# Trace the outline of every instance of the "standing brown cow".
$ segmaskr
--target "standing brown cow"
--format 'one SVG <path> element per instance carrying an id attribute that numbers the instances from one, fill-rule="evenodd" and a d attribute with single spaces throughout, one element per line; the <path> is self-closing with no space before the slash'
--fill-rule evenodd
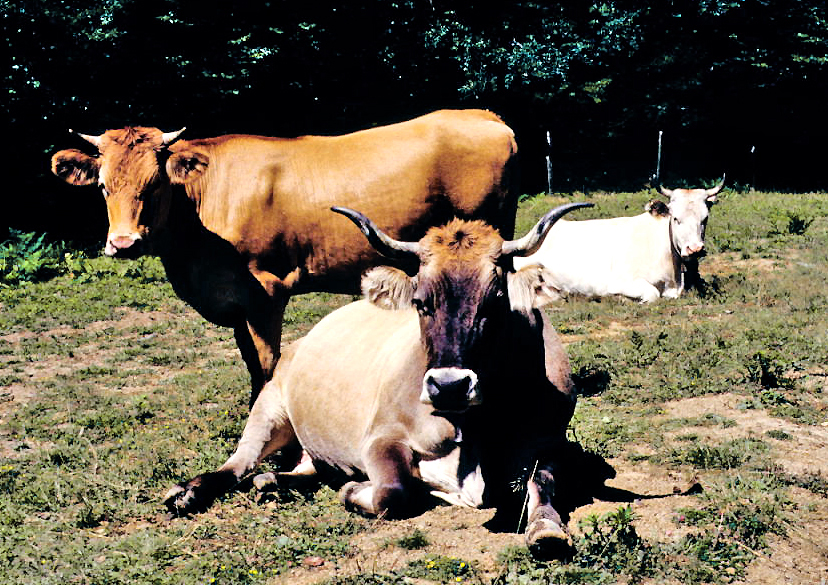
<path id="1" fill-rule="evenodd" d="M 52 172 L 73 185 L 98 184 L 103 190 L 110 222 L 105 251 L 109 256 L 133 258 L 145 253 L 159 256 L 176 293 L 212 323 L 234 328 L 237 344 L 252 376 L 252 405 L 263 385 L 270 379 L 278 359 L 284 309 L 291 295 L 315 291 L 358 293 L 361 272 L 380 261 L 380 257 L 345 219 L 329 212 L 331 205 L 345 205 L 363 210 L 393 237 L 418 240 L 430 226 L 444 223 L 452 217 L 487 220 L 506 237 L 512 237 L 517 203 L 515 193 L 509 193 L 507 168 L 517 151 L 513 131 L 493 113 L 479 110 L 439 111 L 402 123 L 334 137 L 313 136 L 290 139 L 235 135 L 185 141 L 179 139 L 181 132 L 164 133 L 155 128 L 129 127 L 95 136 L 80 135 L 99 149 L 95 157 L 74 149 L 60 151 L 52 157 Z"/>

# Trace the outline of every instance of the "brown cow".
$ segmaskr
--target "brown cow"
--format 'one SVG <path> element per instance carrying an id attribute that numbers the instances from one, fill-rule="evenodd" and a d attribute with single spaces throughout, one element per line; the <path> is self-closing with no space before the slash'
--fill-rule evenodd
<path id="1" fill-rule="evenodd" d="M 517 201 L 509 191 L 507 166 L 517 151 L 513 132 L 493 113 L 479 110 L 437 111 L 410 121 L 342 136 L 287 139 L 240 135 L 185 141 L 178 138 L 183 130 L 166 134 L 155 128 L 133 127 L 108 131 L 99 136 L 79 135 L 96 146 L 100 154 L 92 157 L 77 150 L 62 150 L 52 157 L 52 171 L 72 185 L 98 184 L 103 189 L 110 221 L 105 254 L 118 257 L 134 257 L 146 253 L 158 255 L 177 294 L 211 322 L 234 328 L 238 346 L 251 374 L 253 402 L 277 363 L 284 310 L 291 295 L 315 291 L 358 293 L 360 273 L 381 260 L 345 219 L 330 213 L 330 205 L 347 205 L 363 209 L 394 237 L 417 239 L 430 227 L 457 217 L 488 220 L 506 237 L 512 237 Z"/>
<path id="2" fill-rule="evenodd" d="M 572 203 L 552 210 L 521 240 L 505 241 L 485 222 L 455 220 L 440 228 L 432 228 L 420 242 L 399 242 L 388 237 L 361 213 L 335 207 L 358 224 L 372 244 L 389 257 L 409 256 L 419 260 L 419 271 L 413 278 L 393 267 L 374 268 L 362 281 L 367 299 L 347 305 L 326 316 L 303 338 L 290 347 L 252 409 L 237 450 L 222 467 L 171 489 L 165 501 L 172 512 L 185 513 L 203 509 L 257 466 L 266 455 L 298 442 L 313 461 L 365 480 L 346 483 L 340 494 L 347 507 L 367 515 L 399 517 L 416 510 L 417 495 L 429 490 L 452 503 L 470 506 L 494 506 L 512 513 L 517 527 L 524 498 L 513 486 L 524 484 L 528 498 L 526 538 L 531 547 L 559 555 L 572 545 L 553 503 L 553 464 L 566 442 L 565 431 L 574 409 L 575 397 L 568 358 L 546 316 L 536 308 L 545 292 L 545 273 L 538 264 L 514 272 L 511 258 L 528 254 L 538 247 L 550 226 L 568 211 L 592 204 Z M 256 486 L 314 471 L 308 463 L 292 472 L 257 477 Z"/>

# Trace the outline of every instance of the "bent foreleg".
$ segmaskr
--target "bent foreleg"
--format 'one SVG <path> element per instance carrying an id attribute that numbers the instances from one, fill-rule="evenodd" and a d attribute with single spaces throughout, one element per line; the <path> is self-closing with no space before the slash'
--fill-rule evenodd
<path id="1" fill-rule="evenodd" d="M 412 449 L 399 441 L 382 438 L 374 441 L 367 449 L 365 458 L 368 481 L 362 482 L 349 482 L 340 490 L 340 498 L 348 509 L 367 516 L 379 516 L 389 518 L 398 518 L 408 515 L 411 507 L 411 498 L 414 487 L 419 481 L 413 474 L 414 460 Z"/>
<path id="2" fill-rule="evenodd" d="M 173 487 L 165 496 L 164 503 L 171 512 L 179 515 L 202 511 L 211 505 L 216 498 L 232 489 L 245 474 L 255 469 L 266 456 L 293 443 L 296 439 L 294 431 L 288 419 L 281 397 L 281 393 L 275 381 L 265 386 L 252 409 L 236 451 L 224 464 L 215 471 L 203 474 Z"/>
<path id="3" fill-rule="evenodd" d="M 553 506 L 554 486 L 554 477 L 550 466 L 544 466 L 537 469 L 527 483 L 528 497 L 528 508 L 527 512 L 528 520 L 525 536 L 527 545 L 534 555 L 545 558 L 559 558 L 569 556 L 572 551 L 572 541 L 560 516 Z"/>

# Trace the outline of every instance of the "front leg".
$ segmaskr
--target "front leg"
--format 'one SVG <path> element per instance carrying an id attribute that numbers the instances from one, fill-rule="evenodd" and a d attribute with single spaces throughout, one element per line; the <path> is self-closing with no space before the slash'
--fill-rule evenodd
<path id="1" fill-rule="evenodd" d="M 269 296 L 266 302 L 254 304 L 247 311 L 247 322 L 236 327 L 234 331 L 235 337 L 243 359 L 249 371 L 251 382 L 250 408 L 254 405 L 261 389 L 271 378 L 280 357 L 280 347 L 284 313 L 290 296 L 282 291 L 276 291 L 271 294 L 269 290 Z"/>
<path id="2" fill-rule="evenodd" d="M 340 490 L 340 499 L 349 510 L 371 517 L 398 518 L 410 515 L 419 483 L 419 479 L 414 476 L 413 468 L 414 460 L 412 450 L 402 442 L 386 438 L 381 438 L 373 441 L 365 451 L 366 471 L 369 481 L 359 482 L 349 482 Z"/>
<path id="3" fill-rule="evenodd" d="M 215 471 L 202 474 L 190 480 L 174 486 L 164 497 L 164 503 L 172 514 L 182 515 L 204 511 L 220 496 L 232 489 L 244 475 L 256 468 L 266 456 L 295 442 L 296 438 L 282 401 L 277 379 L 267 384 L 262 391 L 252 409 L 235 453 L 220 467 Z"/>
<path id="4" fill-rule="evenodd" d="M 528 496 L 528 522 L 525 534 L 526 543 L 533 555 L 540 558 L 565 558 L 572 555 L 573 545 L 565 525 L 552 503 L 554 492 L 554 477 L 550 466 L 545 466 L 536 470 L 527 484 Z"/>

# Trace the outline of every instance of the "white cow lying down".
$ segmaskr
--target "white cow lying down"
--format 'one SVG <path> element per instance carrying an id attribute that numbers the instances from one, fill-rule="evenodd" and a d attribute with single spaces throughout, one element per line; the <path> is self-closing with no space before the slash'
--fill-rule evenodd
<path id="1" fill-rule="evenodd" d="M 685 288 L 685 269 L 695 270 L 696 261 L 704 252 L 704 235 L 709 212 L 724 184 L 724 176 L 719 185 L 710 189 L 659 189 L 660 193 L 669 198 L 668 204 L 654 200 L 647 204 L 645 212 L 637 216 L 577 221 L 560 220 L 552 228 L 538 251 L 524 258 L 514 258 L 515 269 L 534 263 L 542 264 L 553 278 L 549 284 L 559 293 L 550 300 L 571 295 L 598 297 L 620 295 L 643 302 L 651 302 L 661 297 L 677 298 Z"/>

